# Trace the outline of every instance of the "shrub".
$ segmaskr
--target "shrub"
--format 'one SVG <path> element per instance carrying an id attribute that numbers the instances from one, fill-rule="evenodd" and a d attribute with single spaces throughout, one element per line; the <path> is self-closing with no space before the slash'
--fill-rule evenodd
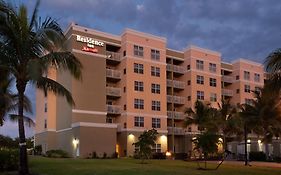
<path id="1" fill-rule="evenodd" d="M 174 156 L 176 160 L 186 160 L 188 157 L 187 153 L 175 153 Z"/>
<path id="2" fill-rule="evenodd" d="M 46 156 L 48 157 L 55 158 L 68 158 L 69 156 L 67 152 L 62 150 L 50 150 L 46 152 Z"/>
<path id="3" fill-rule="evenodd" d="M 164 153 L 153 153 L 152 155 L 152 159 L 166 159 L 166 154 Z"/>
<path id="4" fill-rule="evenodd" d="M 0 172 L 3 171 L 8 171 L 17 170 L 18 168 L 19 157 L 19 153 L 17 149 L 0 149 Z"/>
<path id="5" fill-rule="evenodd" d="M 114 152 L 111 157 L 112 158 L 118 158 L 118 153 L 116 152 Z"/>
<path id="6" fill-rule="evenodd" d="M 94 151 L 93 150 L 92 157 L 94 159 L 98 158 L 97 153 Z"/>
<path id="7" fill-rule="evenodd" d="M 107 153 L 105 151 L 103 154 L 103 159 L 106 159 L 107 157 Z"/>
<path id="8" fill-rule="evenodd" d="M 263 152 L 250 152 L 249 155 L 249 159 L 252 161 L 266 161 L 266 154 Z"/>
<path id="9" fill-rule="evenodd" d="M 37 155 L 42 155 L 42 145 L 36 145 L 34 149 L 34 154 Z"/>
<path id="10" fill-rule="evenodd" d="M 273 161 L 276 162 L 281 163 L 281 157 L 273 157 Z"/>

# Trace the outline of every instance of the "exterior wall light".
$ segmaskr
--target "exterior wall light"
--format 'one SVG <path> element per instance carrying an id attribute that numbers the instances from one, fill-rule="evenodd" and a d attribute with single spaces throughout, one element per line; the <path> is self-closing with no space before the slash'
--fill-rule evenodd
<path id="1" fill-rule="evenodd" d="M 172 155 L 171 152 L 167 151 L 166 154 L 167 157 L 170 157 Z"/>
<path id="2" fill-rule="evenodd" d="M 75 148 L 79 143 L 79 140 L 76 138 L 74 138 L 72 142 Z"/>

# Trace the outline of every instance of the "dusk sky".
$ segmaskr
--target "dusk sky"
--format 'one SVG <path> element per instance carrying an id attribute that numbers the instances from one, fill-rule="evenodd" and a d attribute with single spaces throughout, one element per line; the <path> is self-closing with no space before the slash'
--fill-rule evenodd
<path id="1" fill-rule="evenodd" d="M 118 35 L 120 35 L 125 28 L 129 28 L 167 38 L 167 46 L 173 49 L 182 50 L 191 44 L 201 47 L 217 51 L 222 53 L 222 60 L 228 62 L 238 58 L 244 58 L 263 63 L 266 56 L 275 49 L 281 47 L 281 20 L 280 16 L 281 4 L 281 0 L 181 0 L 79 0 L 42 0 L 39 10 L 39 14 L 43 17 L 50 16 L 58 20 L 64 30 L 72 21 L 79 25 Z M 0 133 L 8 134 L 12 136 L 16 136 L 18 132 L 14 132 L 16 125 L 9 124 L 0 129 Z M 12 0 L 16 3 L 21 2 L 27 5 L 31 11 L 35 4 L 36 0 Z M 27 93 L 35 103 L 33 88 L 29 88 Z"/>

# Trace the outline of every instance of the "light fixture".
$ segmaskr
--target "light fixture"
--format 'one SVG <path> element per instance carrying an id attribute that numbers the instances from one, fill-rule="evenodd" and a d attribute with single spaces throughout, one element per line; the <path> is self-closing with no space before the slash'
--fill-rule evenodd
<path id="1" fill-rule="evenodd" d="M 75 147 L 79 144 L 79 140 L 75 137 L 72 142 Z"/>
<path id="2" fill-rule="evenodd" d="M 221 138 L 218 139 L 219 142 L 223 142 L 223 139 Z"/>
<path id="3" fill-rule="evenodd" d="M 248 138 L 247 143 L 251 143 L 251 140 L 249 139 Z"/>
<path id="4" fill-rule="evenodd" d="M 258 140 L 258 143 L 261 144 L 261 140 Z"/>
<path id="5" fill-rule="evenodd" d="M 170 157 L 172 155 L 171 152 L 167 151 L 166 154 L 167 157 Z"/>

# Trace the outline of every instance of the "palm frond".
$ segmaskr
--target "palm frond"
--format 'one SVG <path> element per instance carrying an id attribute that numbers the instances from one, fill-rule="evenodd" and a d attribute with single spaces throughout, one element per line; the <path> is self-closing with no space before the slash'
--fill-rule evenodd
<path id="1" fill-rule="evenodd" d="M 75 105 L 74 101 L 71 94 L 64 86 L 53 80 L 46 77 L 42 77 L 38 79 L 37 82 L 35 82 L 38 88 L 43 90 L 44 92 L 49 91 L 53 92 L 54 94 L 64 96 L 69 104 L 74 105 Z"/>
<path id="2" fill-rule="evenodd" d="M 40 4 L 40 0 L 37 0 L 34 8 L 30 22 L 29 28 L 30 32 L 34 27 L 36 31 L 38 28 L 37 23 L 38 13 L 38 9 Z"/>
<path id="3" fill-rule="evenodd" d="M 63 70 L 62 69 L 69 71 L 73 77 L 74 76 L 77 79 L 81 79 L 82 77 L 82 71 L 81 73 L 82 66 L 81 62 L 70 52 L 52 52 L 42 57 L 41 59 L 44 65 L 47 65 L 44 67 L 48 67 L 52 66 L 59 70 Z"/>
<path id="4" fill-rule="evenodd" d="M 28 124 L 29 127 L 34 127 L 35 126 L 35 122 L 29 117 L 25 116 L 23 116 L 23 119 L 26 124 Z M 12 122 L 17 122 L 20 116 L 15 114 L 11 114 L 10 113 L 9 118 Z"/>
<path id="5" fill-rule="evenodd" d="M 266 67 L 266 71 L 270 73 L 277 72 L 281 70 L 281 48 L 279 48 L 277 49 L 271 53 L 266 57 L 265 62 Z"/>

